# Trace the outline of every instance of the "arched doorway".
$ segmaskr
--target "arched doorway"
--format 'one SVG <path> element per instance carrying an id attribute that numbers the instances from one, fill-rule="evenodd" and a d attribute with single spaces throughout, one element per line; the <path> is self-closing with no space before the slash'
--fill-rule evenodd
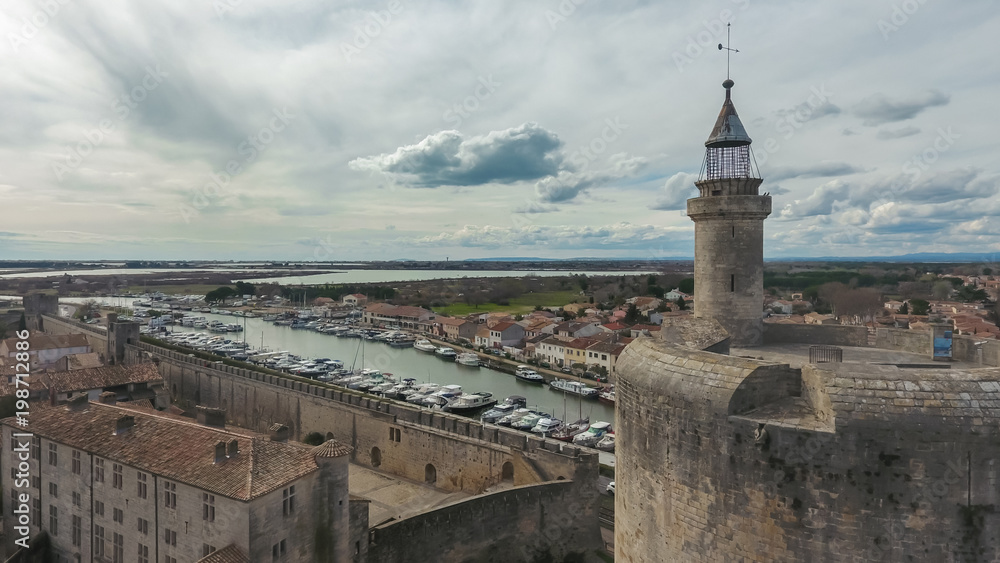
<path id="1" fill-rule="evenodd" d="M 371 465 L 377 469 L 381 464 L 381 450 L 377 447 L 373 447 L 370 454 L 371 460 Z"/>
<path id="2" fill-rule="evenodd" d="M 436 468 L 431 464 L 427 464 L 425 467 L 425 482 L 429 484 L 434 484 L 436 481 Z"/>
<path id="3" fill-rule="evenodd" d="M 514 467 L 512 463 L 508 461 L 502 465 L 502 482 L 514 482 Z"/>

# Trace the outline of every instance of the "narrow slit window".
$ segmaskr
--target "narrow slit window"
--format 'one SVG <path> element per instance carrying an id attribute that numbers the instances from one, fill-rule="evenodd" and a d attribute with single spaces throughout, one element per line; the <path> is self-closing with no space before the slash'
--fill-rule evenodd
<path id="1" fill-rule="evenodd" d="M 732 238 L 735 238 L 735 226 L 732 226 Z"/>
<path id="2" fill-rule="evenodd" d="M 731 275 L 731 286 L 730 290 L 731 292 L 735 292 L 735 275 Z"/>

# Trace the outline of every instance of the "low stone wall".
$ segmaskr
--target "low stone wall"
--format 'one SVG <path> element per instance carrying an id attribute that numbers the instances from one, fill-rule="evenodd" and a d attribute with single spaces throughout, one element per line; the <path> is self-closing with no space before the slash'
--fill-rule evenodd
<path id="1" fill-rule="evenodd" d="M 863 347 L 868 347 L 868 329 L 863 326 L 833 325 L 813 325 L 774 323 L 764 323 L 764 344 L 806 344 Z"/>
<path id="2" fill-rule="evenodd" d="M 980 364 L 984 366 L 1000 367 L 1000 341 L 993 339 L 983 339 L 965 335 L 955 335 L 953 339 L 953 360 L 974 364 Z M 894 350 L 898 350 L 926 355 L 928 360 L 932 359 L 932 343 L 930 333 L 926 331 L 918 331 L 903 329 L 881 328 L 877 330 L 877 347 Z"/>
<path id="3" fill-rule="evenodd" d="M 582 502 L 575 493 L 576 489 L 569 480 L 525 486 L 481 496 L 439 508 L 419 515 L 377 526 L 371 530 L 368 551 L 368 563 L 408 563 L 414 561 L 450 561 L 468 563 L 490 563 L 560 561 L 583 561 L 586 554 L 602 547 L 593 503 Z"/>
<path id="4" fill-rule="evenodd" d="M 42 323 L 44 331 L 49 334 L 84 334 L 93 351 L 101 355 L 101 357 L 106 358 L 108 350 L 108 336 L 107 331 L 95 328 L 96 327 L 71 319 L 47 314 L 42 316 Z"/>

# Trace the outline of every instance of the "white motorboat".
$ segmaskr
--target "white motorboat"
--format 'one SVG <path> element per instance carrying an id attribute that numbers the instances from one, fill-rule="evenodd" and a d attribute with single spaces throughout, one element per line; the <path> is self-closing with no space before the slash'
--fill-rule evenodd
<path id="1" fill-rule="evenodd" d="M 438 349 L 435 345 L 428 340 L 424 339 L 415 342 L 413 348 L 420 351 L 427 352 L 434 352 Z"/>
<path id="2" fill-rule="evenodd" d="M 447 347 L 436 348 L 435 353 L 444 358 L 456 358 L 457 352 L 453 348 Z"/>
<path id="3" fill-rule="evenodd" d="M 464 352 L 456 356 L 456 363 L 468 366 L 479 367 L 479 356 L 472 352 Z"/>
<path id="4" fill-rule="evenodd" d="M 536 425 L 530 429 L 531 432 L 541 434 L 547 436 L 554 431 L 560 428 L 563 424 L 561 420 L 554 418 L 543 418 L 538 421 Z"/>
<path id="5" fill-rule="evenodd" d="M 588 429 L 582 433 L 575 436 L 572 440 L 574 444 L 587 447 L 594 447 L 607 433 L 611 426 L 609 422 L 598 421 L 590 425 Z"/>
<path id="6" fill-rule="evenodd" d="M 458 414 L 469 414 L 479 410 L 493 406 L 498 402 L 490 393 L 473 393 L 469 394 L 463 394 L 456 397 L 451 400 L 442 407 L 442 410 Z"/>

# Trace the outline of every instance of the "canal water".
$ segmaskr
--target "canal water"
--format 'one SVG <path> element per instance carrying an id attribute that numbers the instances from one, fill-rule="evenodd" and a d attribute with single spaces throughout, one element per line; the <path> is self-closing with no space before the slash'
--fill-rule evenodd
<path id="1" fill-rule="evenodd" d="M 461 385 L 465 392 L 488 392 L 500 400 L 511 395 L 525 396 L 529 406 L 539 408 L 567 422 L 577 421 L 581 414 L 594 422 L 601 420 L 614 423 L 614 408 L 594 400 L 583 400 L 575 396 L 552 390 L 546 385 L 525 383 L 506 373 L 482 367 L 471 367 L 445 360 L 432 353 L 423 352 L 410 348 L 393 348 L 384 343 L 356 338 L 343 338 L 303 329 L 292 329 L 286 326 L 276 326 L 259 318 L 246 318 L 206 313 L 190 313 L 211 320 L 243 325 L 245 320 L 245 332 L 226 333 L 225 337 L 237 341 L 244 340 L 255 348 L 264 347 L 272 351 L 285 351 L 304 357 L 342 360 L 346 367 L 371 368 L 391 373 L 398 378 L 412 377 L 418 381 Z M 176 332 L 208 332 L 203 329 L 175 326 L 169 328 Z"/>

